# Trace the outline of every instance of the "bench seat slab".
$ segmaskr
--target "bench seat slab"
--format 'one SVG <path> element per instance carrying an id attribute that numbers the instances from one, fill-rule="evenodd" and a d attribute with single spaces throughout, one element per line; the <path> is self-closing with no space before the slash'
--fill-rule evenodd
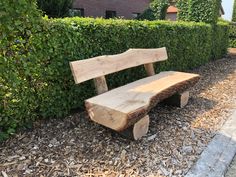
<path id="1" fill-rule="evenodd" d="M 147 115 L 148 111 L 158 103 L 171 96 L 177 93 L 183 92 L 194 85 L 199 80 L 200 76 L 196 74 L 186 73 L 182 72 L 168 71 L 166 72 L 162 72 L 153 76 L 148 77 L 117 88 L 110 91 L 86 100 L 85 101 L 85 105 L 91 119 L 98 123 L 114 130 L 120 132 L 139 121 L 139 120 Z"/>

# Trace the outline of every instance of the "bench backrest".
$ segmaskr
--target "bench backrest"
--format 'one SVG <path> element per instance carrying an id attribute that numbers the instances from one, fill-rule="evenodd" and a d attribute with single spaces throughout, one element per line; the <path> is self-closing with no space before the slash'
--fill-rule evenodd
<path id="1" fill-rule="evenodd" d="M 74 79 L 76 84 L 92 79 L 95 79 L 95 83 L 96 87 L 105 87 L 100 89 L 101 91 L 97 88 L 98 92 L 103 93 L 107 88 L 105 79 L 105 75 L 113 73 L 126 69 L 142 65 L 144 65 L 147 72 L 149 76 L 155 74 L 154 69 L 152 63 L 165 60 L 168 58 L 165 46 L 164 48 L 150 49 L 130 49 L 123 53 L 115 55 L 100 56 L 88 59 L 70 62 L 70 65 Z"/>

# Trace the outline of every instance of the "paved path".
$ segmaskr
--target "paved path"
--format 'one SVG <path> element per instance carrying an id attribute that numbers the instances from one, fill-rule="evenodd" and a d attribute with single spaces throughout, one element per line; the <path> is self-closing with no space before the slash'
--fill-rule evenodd
<path id="1" fill-rule="evenodd" d="M 231 117 L 228 119 L 222 128 L 219 132 L 212 140 L 207 147 L 202 153 L 199 159 L 194 166 L 187 174 L 185 177 L 223 177 L 236 153 L 236 110 L 235 110 Z M 232 174 L 232 175 L 227 177 L 236 177 L 236 162 L 234 162 L 228 173 L 229 175 Z"/>
<path id="2" fill-rule="evenodd" d="M 226 177 L 236 177 L 236 157 L 235 155 L 234 159 L 231 164 L 225 176 Z"/>

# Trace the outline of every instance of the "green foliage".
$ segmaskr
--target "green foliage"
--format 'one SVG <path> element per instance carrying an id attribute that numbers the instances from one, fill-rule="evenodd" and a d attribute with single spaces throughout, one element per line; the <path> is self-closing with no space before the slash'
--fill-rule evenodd
<path id="1" fill-rule="evenodd" d="M 227 36 L 224 25 L 217 28 L 217 42 L 212 42 L 216 40 L 212 34 L 213 28 L 209 25 L 204 23 L 186 22 L 150 21 L 116 20 L 95 19 L 85 18 L 41 19 L 37 10 L 27 3 L 22 6 L 22 13 L 32 15 L 23 15 L 19 12 L 15 14 L 10 1 L 6 4 L 0 4 L 5 16 L 1 14 L 1 20 L 4 20 L 4 29 L 1 33 L 0 47 L 1 53 L 1 68 L 0 87 L 1 85 L 0 95 L 2 101 L 0 105 L 0 139 L 14 132 L 16 128 L 38 117 L 62 117 L 68 115 L 72 109 L 79 108 L 83 108 L 84 100 L 95 95 L 95 91 L 92 81 L 89 81 L 75 86 L 69 65 L 69 61 L 79 60 L 101 55 L 121 53 L 130 48 L 150 48 L 167 47 L 169 59 L 163 63 L 155 65 L 157 72 L 164 70 L 184 70 L 194 68 L 203 64 L 210 60 L 211 56 L 220 57 L 226 49 L 225 43 Z M 143 67 L 138 67 L 107 76 L 108 80 L 109 88 L 113 88 L 141 78 L 146 76 Z M 213 53 L 213 47 L 218 51 Z M 19 8 L 21 4 L 17 0 Z M 15 21 L 11 20 L 14 15 Z"/>
<path id="2" fill-rule="evenodd" d="M 154 14 L 156 20 L 164 20 L 166 16 L 167 9 L 169 5 L 169 4 L 168 0 L 153 0 L 153 1 L 150 6 Z"/>
<path id="3" fill-rule="evenodd" d="M 176 5 L 178 9 L 177 19 L 180 20 L 184 21 L 188 21 L 189 19 L 189 0 L 178 0 Z"/>
<path id="4" fill-rule="evenodd" d="M 234 0 L 233 12 L 232 17 L 232 21 L 235 22 L 236 22 L 236 1 Z"/>
<path id="5" fill-rule="evenodd" d="M 30 60 L 32 48 L 31 41 L 32 36 L 40 30 L 41 15 L 36 8 L 36 2 L 31 0 L 22 0 L 18 1 L 14 0 L 2 0 L 0 3 L 0 52 L 0 99 L 0 140 L 6 137 L 10 134 L 14 133 L 16 127 L 17 127 L 23 123 L 33 120 L 36 116 L 36 112 L 35 110 L 37 106 L 35 90 L 33 86 L 34 82 L 34 78 L 32 76 L 38 72 L 34 70 Z"/>
<path id="6" fill-rule="evenodd" d="M 152 21 L 156 19 L 156 16 L 155 18 L 154 13 L 153 11 L 150 7 L 147 9 L 136 18 L 139 20 L 148 20 Z"/>
<path id="7" fill-rule="evenodd" d="M 218 3 L 221 1 L 217 0 L 190 0 L 189 5 L 190 9 L 189 10 L 189 19 L 190 21 L 203 22 L 214 24 L 216 23 L 219 16 L 219 7 Z"/>
<path id="8" fill-rule="evenodd" d="M 212 25 L 212 59 L 217 59 L 221 58 L 225 53 L 226 55 L 229 44 L 229 23 L 225 21 L 220 21 L 216 24 L 218 25 Z"/>
<path id="9" fill-rule="evenodd" d="M 69 12 L 70 7 L 71 9 L 72 4 L 72 0 L 37 0 L 37 4 L 40 9 L 49 17 L 54 17 L 52 18 L 59 17 L 63 17 L 68 16 Z"/>
<path id="10" fill-rule="evenodd" d="M 236 24 L 235 23 L 231 23 L 229 30 L 229 46 L 233 48 L 236 48 Z"/>
<path id="11" fill-rule="evenodd" d="M 180 0 L 177 5 L 180 10 L 178 17 L 179 20 L 190 21 L 200 22 L 204 22 L 212 24 L 216 24 L 219 17 L 219 13 L 221 2 L 221 0 Z"/>
<path id="12" fill-rule="evenodd" d="M 167 9 L 169 5 L 169 1 L 167 0 L 154 0 L 150 3 L 150 7 L 143 12 L 137 19 L 142 20 L 146 19 L 147 20 L 164 20 L 166 16 Z"/>

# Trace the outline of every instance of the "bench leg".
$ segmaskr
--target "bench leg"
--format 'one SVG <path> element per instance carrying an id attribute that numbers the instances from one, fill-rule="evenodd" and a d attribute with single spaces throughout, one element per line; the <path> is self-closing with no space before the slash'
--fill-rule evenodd
<path id="1" fill-rule="evenodd" d="M 182 108 L 187 105 L 189 98 L 189 91 L 184 91 L 186 92 L 178 93 L 168 98 L 163 101 L 164 104 L 169 105 L 176 106 Z"/>
<path id="2" fill-rule="evenodd" d="M 121 132 L 118 133 L 120 133 L 127 138 L 134 140 L 138 140 L 139 139 L 143 136 L 147 134 L 149 127 L 149 121 L 150 123 L 149 117 L 147 114 L 146 116 L 142 118 L 137 122 L 136 123 L 125 130 Z"/>

